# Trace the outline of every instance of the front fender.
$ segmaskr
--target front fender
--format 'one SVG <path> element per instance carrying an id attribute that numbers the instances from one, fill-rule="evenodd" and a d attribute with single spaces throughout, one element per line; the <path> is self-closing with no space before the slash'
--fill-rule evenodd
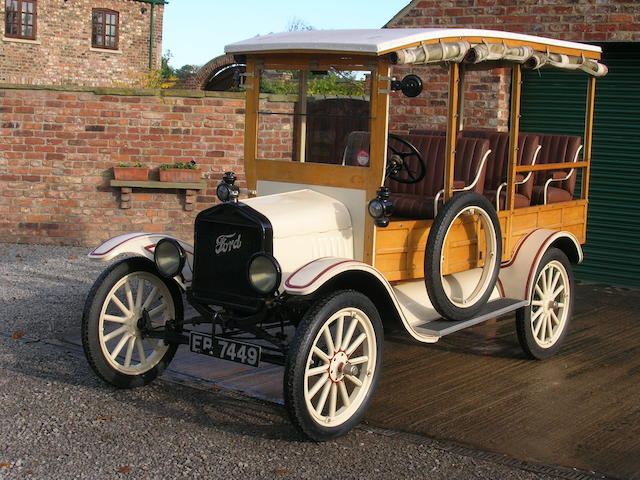
<path id="1" fill-rule="evenodd" d="M 187 260 L 182 272 L 183 277 L 186 285 L 192 281 L 193 263 L 193 246 L 188 243 L 169 235 L 163 234 L 152 234 L 140 232 L 138 233 L 124 234 L 112 238 L 104 242 L 88 254 L 88 258 L 98 261 L 109 261 L 121 254 L 125 254 L 137 256 L 143 256 L 153 261 L 154 257 L 154 250 L 157 242 L 163 238 L 172 238 L 179 242 L 187 254 Z M 184 286 L 182 281 L 177 282 Z"/>
<path id="2" fill-rule="evenodd" d="M 370 265 L 351 259 L 332 257 L 325 257 L 311 262 L 299 268 L 286 279 L 284 286 L 285 292 L 291 295 L 299 296 L 310 295 L 324 288 L 335 289 L 351 289 L 359 291 L 368 296 L 375 305 L 384 323 L 388 321 L 400 321 L 408 333 L 418 341 L 432 343 L 439 339 L 416 331 L 411 325 L 402 308 L 395 291 L 383 275 L 376 269 Z"/>

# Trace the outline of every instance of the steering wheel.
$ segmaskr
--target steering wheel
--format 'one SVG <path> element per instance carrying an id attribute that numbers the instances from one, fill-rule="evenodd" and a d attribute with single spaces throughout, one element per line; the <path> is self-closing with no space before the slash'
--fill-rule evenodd
<path id="1" fill-rule="evenodd" d="M 426 171 L 426 165 L 423 156 L 413 144 L 399 136 L 394 134 L 389 134 L 388 137 L 402 144 L 407 147 L 410 151 L 401 151 L 388 143 L 388 149 L 391 153 L 387 158 L 386 173 L 385 177 L 404 184 L 413 184 L 419 182 L 424 178 Z M 406 160 L 412 157 L 417 157 L 418 171 L 414 171 Z"/>

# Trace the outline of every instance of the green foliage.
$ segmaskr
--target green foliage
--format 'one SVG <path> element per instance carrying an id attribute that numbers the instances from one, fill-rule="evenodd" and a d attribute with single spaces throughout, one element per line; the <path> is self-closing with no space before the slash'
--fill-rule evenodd
<path id="1" fill-rule="evenodd" d="M 365 79 L 356 79 L 356 74 L 352 72 L 329 71 L 325 74 L 311 74 L 307 83 L 307 94 L 312 95 L 334 95 L 365 96 Z M 294 72 L 294 76 L 292 80 L 278 79 L 273 79 L 262 76 L 261 80 L 260 91 L 264 93 L 296 95 L 298 92 L 297 72 Z"/>
<path id="2" fill-rule="evenodd" d="M 127 168 L 131 167 L 140 168 L 144 166 L 139 162 L 131 163 L 133 164 L 128 163 L 124 162 L 126 163 L 121 163 L 117 164 L 117 167 L 122 167 Z"/>
<path id="3" fill-rule="evenodd" d="M 158 167 L 161 169 L 185 169 L 194 170 L 198 168 L 196 162 L 192 160 L 193 161 L 187 162 L 177 162 L 172 164 L 168 163 L 162 164 Z"/>

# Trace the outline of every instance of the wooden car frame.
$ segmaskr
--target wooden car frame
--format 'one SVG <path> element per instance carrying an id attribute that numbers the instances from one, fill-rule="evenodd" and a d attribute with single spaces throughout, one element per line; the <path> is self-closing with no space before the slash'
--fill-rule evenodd
<path id="1" fill-rule="evenodd" d="M 88 298 L 83 319 L 83 341 L 88 360 L 100 378 L 123 388 L 149 383 L 168 365 L 179 344 L 190 344 L 192 351 L 256 366 L 261 360 L 284 365 L 284 398 L 293 423 L 310 438 L 324 441 L 344 434 L 360 421 L 375 389 L 382 365 L 383 328 L 399 324 L 416 340 L 430 344 L 453 332 L 515 310 L 518 336 L 524 351 L 533 358 L 543 359 L 557 352 L 569 326 L 574 293 L 571 264 L 582 261 L 581 245 L 585 242 L 596 76 L 607 74 L 598 47 L 505 32 L 462 29 L 401 29 L 373 31 L 293 32 L 259 37 L 227 46 L 227 52 L 240 55 L 247 66 L 244 82 L 246 94 L 244 154 L 245 199 L 240 201 L 236 175 L 229 171 L 217 188 L 221 203 L 201 212 L 196 220 L 194 243 L 158 234 L 127 234 L 108 240 L 88 255 L 104 262 L 126 253 L 130 257 L 111 265 L 96 282 Z M 542 142 L 529 163 L 519 163 L 521 76 L 523 67 L 580 70 L 589 74 L 583 144 L 569 161 L 535 162 Z M 491 151 L 487 140 L 467 142 L 482 146 L 476 174 L 465 183 L 456 178 L 457 145 L 462 145 L 462 87 L 465 70 L 498 67 L 512 70 L 509 127 L 506 171 L 493 201 L 470 190 L 477 187 Z M 349 132 L 344 155 L 335 162 L 317 161 L 305 142 L 309 129 L 306 96 L 310 77 L 323 71 L 366 70 L 368 108 L 366 132 Z M 390 97 L 398 89 L 411 96 L 421 93 L 420 78 L 393 79 L 390 72 L 393 63 L 446 66 L 449 80 L 446 132 L 406 137 L 389 134 Z M 268 159 L 259 142 L 274 135 L 261 115 L 279 115 L 261 105 L 266 97 L 260 88 L 266 71 L 290 70 L 296 83 L 297 110 L 273 121 L 298 130 L 282 157 Z M 427 206 L 417 197 L 418 205 L 434 211 L 431 219 L 394 214 L 394 181 L 416 184 L 424 181 L 425 151 L 417 149 L 407 138 L 444 146 L 442 187 Z M 542 203 L 516 208 L 517 189 L 540 172 L 558 172 L 543 180 Z M 581 171 L 580 197 L 549 202 L 552 182 L 564 182 Z M 184 330 L 182 295 L 201 314 L 187 323 L 212 324 L 209 333 Z M 349 163 L 347 151 L 355 140 L 368 144 L 357 151 L 357 162 Z"/>

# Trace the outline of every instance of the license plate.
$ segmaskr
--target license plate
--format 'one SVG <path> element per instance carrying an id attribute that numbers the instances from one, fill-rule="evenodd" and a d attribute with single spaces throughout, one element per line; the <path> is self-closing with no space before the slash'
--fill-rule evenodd
<path id="1" fill-rule="evenodd" d="M 256 345 L 246 343 L 219 337 L 214 337 L 209 334 L 198 332 L 190 332 L 190 350 L 195 353 L 203 354 L 214 357 L 239 363 L 255 367 L 259 366 L 261 354 L 261 347 Z"/>

